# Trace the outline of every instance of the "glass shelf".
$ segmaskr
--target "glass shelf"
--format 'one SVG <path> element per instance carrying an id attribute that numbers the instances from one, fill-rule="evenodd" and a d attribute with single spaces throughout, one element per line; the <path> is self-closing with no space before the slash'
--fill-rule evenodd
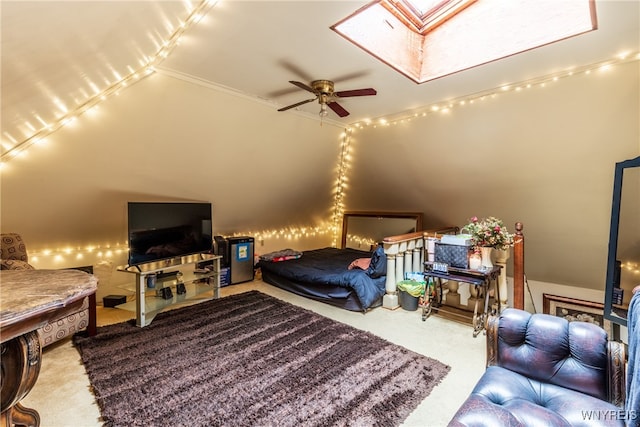
<path id="1" fill-rule="evenodd" d="M 127 302 L 116 306 L 116 308 L 136 312 L 136 326 L 141 327 L 149 325 L 155 316 L 165 308 L 178 303 L 219 298 L 220 290 L 220 256 L 210 255 L 198 255 L 179 259 L 159 262 L 137 266 L 123 266 L 118 268 L 119 271 L 135 274 L 136 278 L 134 283 L 122 286 L 122 288 L 135 293 L 136 297 L 134 301 Z M 171 288 L 172 298 L 164 299 L 156 293 L 161 288 Z M 147 278 L 152 275 L 156 276 L 155 286 L 147 288 Z M 194 271 L 205 264 L 211 264 L 211 271 L 201 272 Z M 186 293 L 178 294 L 177 289 L 177 284 L 184 284 Z M 207 292 L 211 292 L 212 296 L 205 296 Z"/>
<path id="2" fill-rule="evenodd" d="M 186 294 L 177 294 L 175 279 L 172 286 L 166 283 L 164 287 L 172 287 L 173 298 L 166 300 L 155 294 L 155 290 L 160 288 L 157 284 L 155 289 L 149 287 L 145 295 L 145 305 L 147 316 L 154 312 L 158 312 L 171 305 L 190 300 L 195 300 L 197 296 L 204 300 L 214 299 L 214 286 L 207 283 L 193 283 L 185 284 L 186 290 Z M 117 305 L 115 308 L 136 312 L 137 308 L 137 301 L 133 300 L 123 304 Z M 207 292 L 211 293 L 211 297 L 204 297 Z"/>
<path id="3" fill-rule="evenodd" d="M 151 288 L 147 287 L 146 290 L 147 293 L 153 293 L 157 289 L 165 287 L 172 287 L 175 291 L 176 284 L 180 282 L 186 285 L 201 280 L 205 280 L 209 278 L 215 278 L 220 274 L 218 271 L 214 271 L 207 273 L 196 273 L 193 271 L 194 267 L 190 265 L 189 270 L 179 270 L 182 274 L 179 281 L 175 275 L 162 278 L 157 278 L 156 281 L 155 287 Z M 129 283 L 118 286 L 121 288 L 130 292 L 135 293 L 137 292 L 137 283 Z M 152 273 L 144 273 L 145 277 Z"/>

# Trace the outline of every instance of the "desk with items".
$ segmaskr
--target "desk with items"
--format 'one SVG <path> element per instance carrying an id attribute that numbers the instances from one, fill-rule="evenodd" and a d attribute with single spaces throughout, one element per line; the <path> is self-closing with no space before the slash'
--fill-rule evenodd
<path id="1" fill-rule="evenodd" d="M 500 266 L 495 266 L 491 268 L 480 270 L 476 270 L 464 269 L 452 267 L 442 263 L 428 261 L 424 263 L 424 276 L 427 284 L 425 294 L 425 300 L 422 306 L 422 320 L 424 321 L 430 314 L 433 309 L 439 309 L 442 305 L 442 282 L 443 280 L 467 283 L 474 287 L 477 292 L 477 297 L 475 303 L 473 316 L 474 338 L 485 329 L 486 320 L 489 314 L 489 305 L 491 290 L 493 289 L 496 295 L 495 299 L 497 307 L 491 310 L 501 312 L 498 279 L 501 268 Z M 484 299 L 484 309 L 479 313 L 479 301 L 482 296 Z M 438 285 L 432 288 L 429 285 L 432 281 Z"/>

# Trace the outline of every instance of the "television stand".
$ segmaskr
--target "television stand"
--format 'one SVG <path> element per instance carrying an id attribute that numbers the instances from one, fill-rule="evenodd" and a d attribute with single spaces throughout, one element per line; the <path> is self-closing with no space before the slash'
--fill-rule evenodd
<path id="1" fill-rule="evenodd" d="M 172 271 L 168 272 L 160 271 L 157 273 L 156 274 L 156 280 L 161 280 L 169 278 L 176 277 L 180 274 L 180 271 Z"/>
<path id="2" fill-rule="evenodd" d="M 135 286 L 127 289 L 135 292 L 135 300 L 115 306 L 117 308 L 136 312 L 136 326 L 143 327 L 149 325 L 158 313 L 170 306 L 180 303 L 202 300 L 217 299 L 220 295 L 220 255 L 198 254 L 176 260 L 131 266 L 118 267 L 118 271 L 135 274 Z M 165 299 L 161 296 L 163 288 L 171 288 L 172 297 Z M 156 277 L 155 286 L 151 287 L 147 286 L 147 278 L 152 275 Z M 212 297 L 204 296 L 208 293 L 212 293 Z M 208 268 L 204 269 L 205 264 Z"/>

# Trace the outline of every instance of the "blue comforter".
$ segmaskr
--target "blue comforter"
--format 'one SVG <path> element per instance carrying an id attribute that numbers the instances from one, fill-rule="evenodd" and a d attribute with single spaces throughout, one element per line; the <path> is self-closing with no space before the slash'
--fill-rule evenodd
<path id="1" fill-rule="evenodd" d="M 364 309 L 368 308 L 381 297 L 385 294 L 386 266 L 386 258 L 381 247 L 373 253 L 350 249 L 329 248 L 304 251 L 302 256 L 298 259 L 277 262 L 259 261 L 258 267 L 295 281 L 309 283 L 333 285 L 353 289 Z M 359 258 L 372 258 L 371 266 L 368 270 L 356 269 L 348 270 L 349 263 Z"/>

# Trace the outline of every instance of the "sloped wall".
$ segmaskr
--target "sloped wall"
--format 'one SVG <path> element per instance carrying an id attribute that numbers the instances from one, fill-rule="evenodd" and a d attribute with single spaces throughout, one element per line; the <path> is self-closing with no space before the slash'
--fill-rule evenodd
<path id="1" fill-rule="evenodd" d="M 383 210 L 422 211 L 425 215 L 425 227 L 450 224 L 463 226 L 471 216 L 496 216 L 503 219 L 512 233 L 516 221 L 524 222 L 526 241 L 526 270 L 528 279 L 594 289 L 604 289 L 614 166 L 616 162 L 638 156 L 640 152 L 640 87 L 640 64 L 635 61 L 605 71 L 570 77 L 538 87 L 501 94 L 474 103 L 387 126 L 370 126 L 354 131 L 351 143 L 353 156 L 346 204 L 348 210 Z"/>
<path id="2" fill-rule="evenodd" d="M 126 242 L 126 200 L 203 200 L 213 202 L 215 233 L 226 234 L 320 224 L 330 219 L 342 129 L 301 115 L 278 113 L 270 106 L 157 73 L 102 104 L 99 109 L 49 137 L 45 145 L 32 149 L 26 157 L 13 160 L 2 170 L 1 230 L 22 232 L 31 250 L 41 255 L 36 265 L 41 268 L 91 264 Z M 637 60 L 603 73 L 567 78 L 546 87 L 503 94 L 485 101 L 385 127 L 356 129 L 351 139 L 352 160 L 345 203 L 348 210 L 422 211 L 425 215 L 425 226 L 450 224 L 463 225 L 470 216 L 501 216 L 512 232 L 515 221 L 523 221 L 527 240 L 527 273 L 529 280 L 601 290 L 604 284 L 614 163 L 640 154 L 639 65 Z M 281 236 L 256 245 L 259 253 L 293 246 L 300 250 L 331 245 L 331 236 L 325 234 L 293 241 Z M 101 248 L 101 253 L 78 258 L 73 250 L 91 245 Z M 113 266 L 124 262 L 126 254 L 115 251 L 106 258 Z M 45 248 L 53 250 L 57 257 L 43 256 Z"/>
<path id="3" fill-rule="evenodd" d="M 213 205 L 214 233 L 224 235 L 258 230 L 273 230 L 318 224 L 330 217 L 342 128 L 294 113 L 278 113 L 275 107 L 157 73 L 102 103 L 96 111 L 84 115 L 71 125 L 51 135 L 43 146 L 33 147 L 26 157 L 11 160 L 2 171 L 2 231 L 15 231 L 23 235 L 31 252 L 41 253 L 36 263 L 40 267 L 59 267 L 92 263 L 92 259 L 77 257 L 76 249 L 94 245 L 118 263 L 126 261 L 125 255 L 112 251 L 127 243 L 126 201 L 210 201 Z M 297 243 L 303 248 L 330 245 L 331 236 L 324 235 Z M 293 243 L 276 240 L 255 248 L 260 251 L 280 249 Z M 47 248 L 58 254 L 56 260 L 43 255 Z"/>

